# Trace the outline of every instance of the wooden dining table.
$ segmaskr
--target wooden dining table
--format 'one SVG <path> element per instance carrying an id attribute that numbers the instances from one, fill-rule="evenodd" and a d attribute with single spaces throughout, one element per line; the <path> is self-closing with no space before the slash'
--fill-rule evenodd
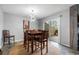
<path id="1" fill-rule="evenodd" d="M 34 41 L 37 36 L 38 38 L 38 34 L 41 38 L 42 40 L 42 32 L 40 31 L 30 31 L 32 32 L 28 31 L 28 35 L 30 35 L 31 39 L 31 53 L 33 53 L 33 47 L 34 49 L 33 42 Z"/>

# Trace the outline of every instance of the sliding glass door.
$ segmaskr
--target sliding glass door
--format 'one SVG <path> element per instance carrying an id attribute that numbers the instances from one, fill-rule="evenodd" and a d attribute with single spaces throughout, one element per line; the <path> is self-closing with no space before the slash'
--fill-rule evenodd
<path id="1" fill-rule="evenodd" d="M 55 42 L 60 43 L 60 17 L 56 17 L 58 18 L 54 18 L 49 21 L 49 34 L 50 40 Z"/>

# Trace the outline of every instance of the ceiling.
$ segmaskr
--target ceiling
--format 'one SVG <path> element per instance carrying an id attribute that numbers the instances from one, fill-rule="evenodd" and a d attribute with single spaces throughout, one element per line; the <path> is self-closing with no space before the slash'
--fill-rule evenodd
<path id="1" fill-rule="evenodd" d="M 18 15 L 25 16 L 31 15 L 31 11 L 33 8 L 34 12 L 34 13 L 38 19 L 48 16 L 55 13 L 63 10 L 70 7 L 71 6 L 73 5 L 71 4 L 3 4 L 1 5 L 0 5 L 2 9 L 4 12 Z"/>

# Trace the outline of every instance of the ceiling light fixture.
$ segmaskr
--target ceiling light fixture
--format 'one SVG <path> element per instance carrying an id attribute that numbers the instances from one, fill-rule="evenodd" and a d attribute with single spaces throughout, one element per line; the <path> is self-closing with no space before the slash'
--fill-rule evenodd
<path id="1" fill-rule="evenodd" d="M 38 11 L 37 7 L 35 7 L 31 6 L 33 7 L 28 7 L 28 10 L 29 14 L 28 14 L 30 21 L 35 21 L 37 17 Z"/>
<path id="2" fill-rule="evenodd" d="M 34 14 L 34 10 L 33 9 L 31 10 L 30 19 L 31 21 L 35 21 L 36 19 L 36 15 Z"/>

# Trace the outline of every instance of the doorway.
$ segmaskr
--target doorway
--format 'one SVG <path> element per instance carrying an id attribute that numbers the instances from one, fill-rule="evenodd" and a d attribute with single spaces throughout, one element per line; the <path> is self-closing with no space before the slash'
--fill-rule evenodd
<path id="1" fill-rule="evenodd" d="M 60 43 L 60 17 L 55 17 L 57 18 L 54 18 L 48 21 L 46 21 L 44 26 L 45 30 L 49 30 L 49 40 L 57 43 Z"/>

